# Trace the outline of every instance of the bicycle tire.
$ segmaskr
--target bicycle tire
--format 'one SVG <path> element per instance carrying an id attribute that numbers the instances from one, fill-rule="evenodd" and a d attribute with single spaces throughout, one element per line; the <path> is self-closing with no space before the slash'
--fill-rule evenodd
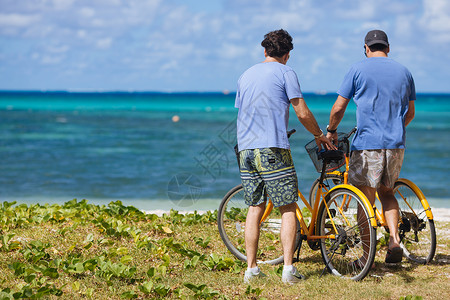
<path id="1" fill-rule="evenodd" d="M 436 235 L 434 221 L 426 216 L 426 210 L 429 206 L 427 201 L 418 187 L 413 182 L 409 183 L 401 181 L 396 181 L 394 188 L 394 194 L 399 204 L 399 232 L 401 240 L 401 246 L 404 252 L 404 256 L 410 260 L 419 263 L 425 264 L 430 262 L 434 256 L 436 248 Z"/>
<path id="2" fill-rule="evenodd" d="M 351 190 L 343 187 L 335 189 L 326 195 L 325 199 L 327 207 L 323 201 L 319 207 L 317 225 L 317 233 L 322 236 L 335 234 L 335 238 L 324 238 L 320 239 L 320 245 L 322 257 L 327 269 L 331 274 L 356 281 L 361 280 L 368 274 L 374 261 L 376 249 L 376 229 L 371 226 L 368 209 L 360 198 Z M 364 265 L 359 259 L 363 257 L 368 257 Z M 366 229 L 364 234 L 360 228 L 364 226 Z M 367 237 L 363 240 L 363 234 Z M 344 202 L 349 204 L 344 206 Z M 362 246 L 365 242 L 366 247 Z M 358 215 L 358 208 L 360 212 Z"/>
<path id="3" fill-rule="evenodd" d="M 242 185 L 238 185 L 230 190 L 223 199 L 219 207 L 218 214 L 218 227 L 221 238 L 228 249 L 235 257 L 242 261 L 246 261 L 245 246 L 245 224 L 248 208 L 244 200 L 244 193 Z M 278 209 L 273 209 L 266 221 L 261 224 L 259 242 L 257 256 L 257 262 L 260 264 L 278 264 L 284 261 L 279 231 L 281 224 L 281 215 Z M 300 238 L 300 234 L 298 230 L 295 241 L 297 246 Z"/>
<path id="4" fill-rule="evenodd" d="M 344 179 L 342 175 L 332 174 L 325 174 L 325 177 L 323 181 L 326 186 L 328 191 L 335 186 L 343 183 Z M 313 183 L 310 190 L 309 195 L 309 204 L 313 207 L 317 192 L 317 191 L 319 184 L 320 178 L 317 178 Z"/>

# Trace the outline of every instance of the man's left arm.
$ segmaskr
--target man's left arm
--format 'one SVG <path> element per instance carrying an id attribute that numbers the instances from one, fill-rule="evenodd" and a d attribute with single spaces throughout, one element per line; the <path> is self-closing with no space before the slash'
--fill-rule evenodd
<path id="1" fill-rule="evenodd" d="M 410 83 L 410 92 L 409 99 L 408 110 L 405 117 L 405 127 L 414 119 L 415 113 L 415 107 L 416 93 L 414 80 L 411 74 L 408 70 L 409 79 Z"/>
<path id="2" fill-rule="evenodd" d="M 415 101 L 411 100 L 413 101 L 409 101 L 408 111 L 407 112 L 405 118 L 405 127 L 414 119 L 415 113 Z"/>

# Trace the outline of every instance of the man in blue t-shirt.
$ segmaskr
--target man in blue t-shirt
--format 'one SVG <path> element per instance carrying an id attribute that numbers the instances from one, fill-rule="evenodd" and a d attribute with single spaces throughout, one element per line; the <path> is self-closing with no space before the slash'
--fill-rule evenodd
<path id="1" fill-rule="evenodd" d="M 298 282 L 303 278 L 293 265 L 294 244 L 296 231 L 296 215 L 295 211 L 298 194 L 298 182 L 291 155 L 287 134 L 287 130 L 290 104 L 292 103 L 297 116 L 306 129 L 313 134 L 319 149 L 323 146 L 329 149 L 335 149 L 334 145 L 324 136 L 312 114 L 305 103 L 296 74 L 291 67 L 286 66 L 290 52 L 293 48 L 292 37 L 285 31 L 281 29 L 266 34 L 261 44 L 264 48 L 265 60 L 261 63 L 255 65 L 243 73 L 238 82 L 235 107 L 239 108 L 237 123 L 237 135 L 240 160 L 240 171 L 246 204 L 249 205 L 245 228 L 245 237 L 248 268 L 244 276 L 244 281 L 249 282 L 252 278 L 266 276 L 260 272 L 256 259 L 259 236 L 259 223 L 265 209 L 266 202 L 263 194 L 265 188 L 275 207 L 279 207 L 282 216 L 281 237 L 284 255 L 284 265 L 282 277 L 282 281 L 290 284 Z"/>
<path id="2" fill-rule="evenodd" d="M 369 201 L 373 204 L 375 200 L 375 194 L 377 191 L 383 207 L 390 234 L 389 246 L 385 261 L 389 263 L 396 263 L 402 260 L 403 251 L 400 245 L 398 230 L 399 206 L 393 192 L 394 184 L 398 178 L 403 160 L 405 145 L 405 128 L 413 120 L 415 111 L 414 104 L 416 97 L 414 82 L 411 73 L 402 65 L 387 57 L 390 49 L 386 33 L 380 30 L 372 30 L 366 34 L 364 48 L 367 59 L 354 64 L 346 75 L 338 91 L 338 97 L 331 111 L 327 137 L 337 142 L 337 128 L 344 115 L 347 105 L 352 97 L 357 106 L 356 116 L 357 122 L 357 130 L 352 145 L 352 152 L 350 160 L 349 183 L 359 188 L 367 197 Z M 359 262 L 364 264 L 365 257 L 361 257 Z"/>

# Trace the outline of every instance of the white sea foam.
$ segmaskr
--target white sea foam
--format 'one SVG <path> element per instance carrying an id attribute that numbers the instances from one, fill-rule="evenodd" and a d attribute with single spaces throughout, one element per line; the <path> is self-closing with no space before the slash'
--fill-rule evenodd
<path id="1" fill-rule="evenodd" d="M 442 222 L 450 222 L 450 209 L 446 208 L 432 208 L 432 210 L 433 216 L 435 221 Z M 151 214 L 155 214 L 159 216 L 161 216 L 170 212 L 170 210 L 166 210 L 159 209 L 155 210 L 144 210 L 145 213 Z M 180 210 L 174 209 L 177 210 L 180 214 L 184 214 L 193 213 L 195 211 L 200 214 L 202 214 L 208 211 L 209 210 Z"/>
<path id="2" fill-rule="evenodd" d="M 441 221 L 450 222 L 450 209 L 446 208 L 432 208 L 432 210 L 433 216 L 436 221 Z"/>

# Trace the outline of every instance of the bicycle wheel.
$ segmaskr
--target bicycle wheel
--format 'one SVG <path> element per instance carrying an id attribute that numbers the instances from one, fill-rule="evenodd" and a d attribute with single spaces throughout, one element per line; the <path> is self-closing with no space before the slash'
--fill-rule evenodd
<path id="1" fill-rule="evenodd" d="M 244 203 L 244 193 L 242 185 L 238 185 L 229 191 L 223 199 L 220 205 L 218 213 L 218 228 L 221 237 L 226 246 L 233 255 L 242 261 L 246 261 L 245 246 L 245 238 L 244 234 L 245 228 L 245 222 L 248 210 L 248 206 Z M 271 213 L 261 225 L 259 242 L 257 256 L 258 263 L 263 264 L 277 264 L 283 262 L 282 244 L 280 239 L 281 215 L 278 209 L 273 209 Z M 297 245 L 301 234 L 296 234 L 296 245 Z"/>
<path id="2" fill-rule="evenodd" d="M 427 218 L 426 210 L 429 206 L 420 189 L 414 184 L 401 181 L 396 181 L 394 188 L 394 193 L 399 205 L 400 212 L 399 225 L 399 232 L 405 257 L 415 262 L 426 264 L 432 260 L 434 256 L 436 248 L 436 235 L 434 221 Z M 421 201 L 425 201 L 425 207 Z"/>
<path id="3" fill-rule="evenodd" d="M 326 195 L 327 208 L 322 201 L 318 214 L 317 227 L 317 233 L 321 236 L 331 235 L 327 238 L 320 239 L 321 254 L 329 272 L 335 275 L 354 280 L 361 280 L 367 275 L 373 263 L 376 249 L 376 229 L 370 225 L 369 213 L 366 207 L 360 198 L 352 191 L 346 188 L 339 188 Z"/>
<path id="4" fill-rule="evenodd" d="M 326 188 L 324 192 L 328 192 L 332 188 L 337 185 L 342 184 L 344 179 L 343 176 L 336 174 L 326 174 L 324 180 L 325 188 Z M 310 190 L 309 197 L 309 203 L 312 207 L 314 205 L 315 197 L 316 199 L 317 190 L 319 186 L 319 182 L 320 178 L 319 178 L 314 181 L 314 182 Z"/>

